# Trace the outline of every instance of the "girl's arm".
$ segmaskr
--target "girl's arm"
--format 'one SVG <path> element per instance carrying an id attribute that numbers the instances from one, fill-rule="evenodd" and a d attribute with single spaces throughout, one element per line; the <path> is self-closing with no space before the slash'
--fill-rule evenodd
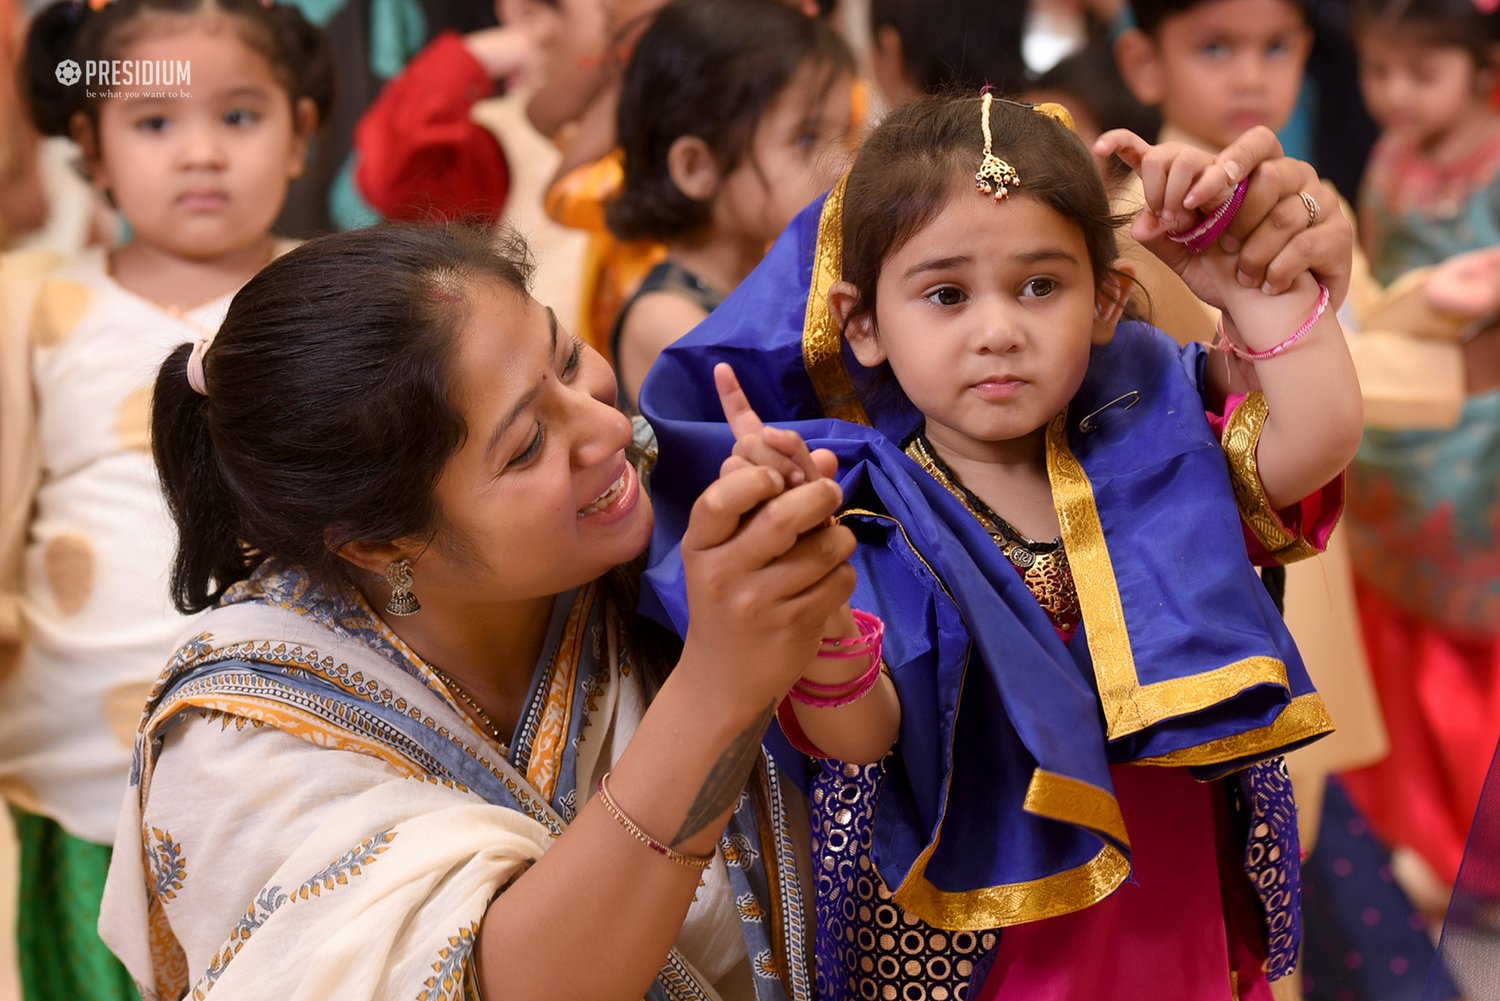
<path id="1" fill-rule="evenodd" d="M 700 871 L 652 849 L 645 837 L 683 856 L 710 857 L 760 755 L 760 742 L 778 701 L 810 660 L 828 617 L 846 604 L 853 587 L 853 535 L 826 522 L 843 500 L 836 483 L 826 479 L 789 488 L 777 472 L 747 464 L 721 477 L 697 500 L 682 544 L 691 622 L 681 657 L 610 774 L 609 789 L 617 811 L 636 827 L 635 833 L 596 796 L 589 797 L 566 832 L 490 905 L 481 928 L 478 953 L 482 993 L 489 997 L 549 997 L 639 1001 L 660 969 L 698 889 Z"/>
<path id="2" fill-rule="evenodd" d="M 878 643 L 869 638 L 875 624 L 867 616 L 861 626 L 847 602 L 827 620 L 818 652 L 808 659 L 801 675 L 778 709 L 778 716 L 790 740 L 805 753 L 858 764 L 871 763 L 880 760 L 893 746 L 900 726 L 900 702 L 891 678 L 881 662 Z M 790 430 L 765 426 L 753 410 L 728 363 L 715 366 L 715 381 L 726 418 L 737 439 L 733 454 L 725 461 L 721 474 L 749 465 L 773 469 L 790 483 L 814 482 L 836 475 L 837 459 L 825 449 L 810 453 L 800 435 Z"/>
<path id="3" fill-rule="evenodd" d="M 1119 153 L 1142 176 L 1148 209 L 1137 218 L 1131 234 L 1170 264 L 1199 297 L 1224 311 L 1223 328 L 1228 343 L 1240 349 L 1239 357 L 1213 358 L 1207 370 L 1213 398 L 1261 389 L 1269 411 L 1257 448 L 1257 467 L 1268 502 L 1277 509 L 1295 504 L 1335 479 L 1353 457 L 1362 433 L 1363 413 L 1357 377 L 1335 314 L 1348 287 L 1353 238 L 1335 195 L 1307 165 L 1280 156 L 1280 148 L 1268 131 L 1256 130 L 1219 156 L 1176 144 L 1151 146 L 1128 132 L 1107 133 L 1094 148 Z M 1167 232 L 1190 230 L 1248 176 L 1242 205 L 1223 235 L 1199 254 L 1168 238 Z M 1312 221 L 1303 192 L 1319 204 L 1318 220 Z M 1320 316 L 1320 279 L 1330 292 Z"/>

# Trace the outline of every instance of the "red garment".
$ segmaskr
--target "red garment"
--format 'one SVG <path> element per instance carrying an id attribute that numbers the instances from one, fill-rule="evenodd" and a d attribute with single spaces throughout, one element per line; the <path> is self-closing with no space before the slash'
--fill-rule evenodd
<path id="1" fill-rule="evenodd" d="M 1372 672 L 1394 752 L 1378 763 L 1340 776 L 1352 800 L 1386 841 L 1415 849 L 1448 885 L 1455 881 L 1500 728 L 1500 640 L 1467 638 L 1408 613 L 1378 591 L 1356 580 L 1356 593 Z"/>
<path id="2" fill-rule="evenodd" d="M 978 995 L 980 1001 L 1089 1001 L 1106 996 L 1114 1001 L 1173 998 L 1185 1001 L 1269 1001 L 1271 995 L 1263 968 L 1266 947 L 1256 900 L 1233 848 L 1221 783 L 1197 784 L 1185 769 L 1112 765 L 1111 777 L 1132 841 L 1132 877 L 1105 900 L 1081 911 L 1005 929 L 994 964 Z"/>
<path id="3" fill-rule="evenodd" d="M 500 220 L 510 186 L 510 170 L 497 137 L 470 117 L 473 104 L 494 94 L 495 85 L 455 32 L 445 32 L 436 37 L 397 77 L 390 81 L 359 122 L 354 136 L 358 157 L 355 178 L 359 190 L 369 204 L 387 218 L 406 221 L 467 218 L 493 222 Z"/>

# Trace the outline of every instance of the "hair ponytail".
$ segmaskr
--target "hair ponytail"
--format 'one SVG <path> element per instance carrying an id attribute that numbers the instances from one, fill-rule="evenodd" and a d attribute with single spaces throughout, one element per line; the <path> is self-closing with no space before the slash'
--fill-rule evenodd
<path id="1" fill-rule="evenodd" d="M 211 401 L 190 387 L 185 369 L 193 346 L 185 343 L 174 349 L 159 369 L 154 390 L 152 413 L 152 453 L 169 511 L 177 527 L 178 537 L 171 573 L 170 591 L 175 607 L 184 613 L 194 613 L 212 605 L 230 585 L 248 576 L 259 561 L 243 544 L 234 496 L 223 479 L 205 416 Z"/>

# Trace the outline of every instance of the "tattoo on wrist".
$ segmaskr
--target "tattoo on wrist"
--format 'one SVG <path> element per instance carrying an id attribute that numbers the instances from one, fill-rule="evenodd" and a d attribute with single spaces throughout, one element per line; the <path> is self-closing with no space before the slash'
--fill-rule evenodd
<path id="1" fill-rule="evenodd" d="M 678 832 L 674 835 L 669 844 L 674 847 L 701 831 L 733 804 L 743 790 L 746 776 L 759 753 L 762 739 L 775 711 L 776 703 L 771 703 L 750 726 L 734 738 L 715 763 L 696 796 Z"/>

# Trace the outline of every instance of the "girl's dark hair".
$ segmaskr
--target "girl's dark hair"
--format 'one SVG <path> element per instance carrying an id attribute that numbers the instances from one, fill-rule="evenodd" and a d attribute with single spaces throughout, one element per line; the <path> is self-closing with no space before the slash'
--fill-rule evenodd
<path id="1" fill-rule="evenodd" d="M 1352 28 L 1356 35 L 1372 29 L 1388 30 L 1403 39 L 1419 44 L 1461 48 L 1470 55 L 1477 70 L 1492 68 L 1496 65 L 1495 46 L 1500 40 L 1500 13 L 1483 11 L 1473 0 L 1354 0 L 1351 11 Z"/>
<path id="2" fill-rule="evenodd" d="M 28 31 L 21 71 L 21 91 L 33 124 L 46 136 L 68 136 L 73 115 L 83 111 L 96 126 L 100 97 L 90 98 L 83 81 L 66 84 L 59 79 L 58 65 L 69 60 L 82 66 L 92 61 L 116 59 L 137 38 L 153 30 L 154 19 L 209 14 L 227 16 L 245 43 L 263 55 L 288 91 L 293 104 L 305 97 L 314 101 L 320 123 L 327 121 L 333 103 L 335 71 L 331 45 L 325 32 L 309 23 L 296 6 L 286 2 L 265 5 L 258 0 L 114 0 L 96 11 L 80 0 L 58 0 L 35 14 Z"/>
<path id="3" fill-rule="evenodd" d="M 1164 21 L 1175 15 L 1186 12 L 1213 0 L 1130 0 L 1130 8 L 1137 28 L 1149 35 L 1155 36 Z M 1306 15 L 1309 7 L 1308 0 L 1287 0 Z"/>
<path id="4" fill-rule="evenodd" d="M 707 144 L 723 173 L 733 170 L 748 153 L 757 122 L 799 69 L 808 64 L 822 72 L 829 87 L 840 74 L 853 72 L 853 57 L 839 35 L 821 19 L 809 18 L 780 0 L 676 0 L 664 7 L 640 39 L 626 69 L 618 114 L 618 136 L 625 160 L 624 188 L 606 210 L 609 228 L 622 239 L 666 239 L 698 229 L 710 221 L 710 203 L 689 198 L 672 181 L 667 161 L 673 142 L 684 136 L 697 136 Z"/>
<path id="5" fill-rule="evenodd" d="M 984 208 L 973 177 L 983 154 L 979 97 L 935 97 L 894 110 L 863 142 L 847 181 L 842 220 L 842 279 L 854 285 L 859 297 L 850 316 L 874 314 L 878 279 L 883 262 L 943 210 L 951 198 L 973 199 L 977 212 Z M 1091 154 L 1071 129 L 1017 101 L 994 100 L 990 113 L 994 155 L 1012 165 L 1023 182 L 1008 197 L 1036 198 L 1081 229 L 1097 287 L 1104 283 L 1118 254 L 1115 230 L 1125 219 L 1114 214 Z"/>
<path id="6" fill-rule="evenodd" d="M 184 613 L 204 609 L 267 558 L 283 559 L 307 568 L 326 581 L 344 580 L 338 549 L 350 541 L 387 541 L 435 533 L 440 525 L 433 489 L 444 466 L 466 435 L 466 425 L 451 397 L 452 358 L 472 282 L 491 281 L 525 294 L 533 269 L 524 243 L 514 235 L 490 236 L 462 228 L 391 225 L 313 239 L 273 262 L 238 291 L 204 362 L 207 396 L 193 391 L 185 373 L 192 346 L 179 345 L 158 370 L 152 411 L 153 455 L 179 538 L 171 578 L 172 601 Z"/>
<path id="7" fill-rule="evenodd" d="M 900 36 L 904 63 L 917 88 L 923 93 L 976 92 L 987 85 L 1001 93 L 1015 93 L 1027 86 L 1028 72 L 1021 50 L 1029 4 L 991 0 L 871 0 L 870 25 L 873 33 L 888 25 Z"/>

